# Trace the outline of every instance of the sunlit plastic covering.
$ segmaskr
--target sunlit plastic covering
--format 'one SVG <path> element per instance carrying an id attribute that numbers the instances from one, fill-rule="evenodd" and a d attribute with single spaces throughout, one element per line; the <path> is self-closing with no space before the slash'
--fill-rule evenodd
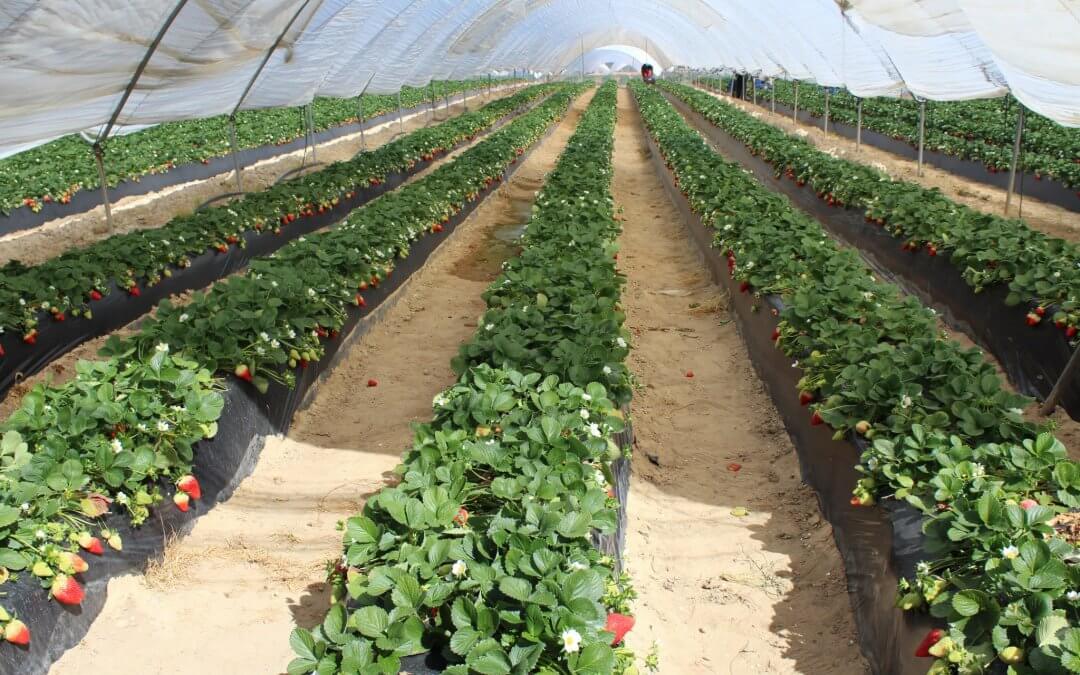
<path id="1" fill-rule="evenodd" d="M 573 61 L 596 47 L 614 43 L 648 46 L 657 66 L 728 67 L 760 75 L 789 77 L 848 88 L 860 96 L 911 94 L 944 100 L 999 96 L 1011 90 L 1029 108 L 1070 126 L 1080 126 L 1080 0 L 207 0 L 0 0 L 0 154 L 64 134 L 105 125 L 119 108 L 118 125 L 135 125 L 228 113 L 234 109 L 305 104 L 316 95 L 345 96 L 396 91 L 402 84 L 422 86 L 432 78 L 459 78 L 518 68 L 574 74 Z M 135 79 L 138 67 L 152 50 L 144 71 Z"/>

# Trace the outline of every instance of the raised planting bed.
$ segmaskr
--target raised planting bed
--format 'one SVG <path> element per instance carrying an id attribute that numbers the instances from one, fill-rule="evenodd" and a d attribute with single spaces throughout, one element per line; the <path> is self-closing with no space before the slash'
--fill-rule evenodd
<path id="1" fill-rule="evenodd" d="M 878 198 L 883 185 L 898 186 L 867 167 L 835 158 L 705 94 L 684 86 L 669 87 L 667 95 L 680 111 L 725 154 L 752 171 L 759 180 L 817 218 L 831 233 L 860 250 L 877 271 L 940 312 L 947 324 L 966 333 L 997 359 L 1013 384 L 1022 393 L 1042 399 L 1048 396 L 1077 347 L 1080 318 L 1080 247 L 1033 232 L 1020 222 L 981 214 L 954 204 L 938 193 L 907 184 L 898 198 Z M 1073 419 L 1080 419 L 1080 378 L 1073 378 L 1065 387 L 1059 403 Z M 1026 295 L 1036 299 L 1026 302 L 1018 301 Z M 779 147 L 789 142 L 794 149 Z"/>
<path id="2" fill-rule="evenodd" d="M 75 249 L 29 269 L 13 263 L 0 269 L 0 325 L 8 328 L 0 337 L 0 397 L 20 380 L 41 370 L 54 360 L 88 340 L 111 333 L 145 314 L 163 299 L 185 291 L 202 288 L 247 266 L 251 260 L 266 256 L 296 238 L 334 224 L 360 206 L 396 188 L 442 156 L 493 131 L 550 92 L 550 88 L 531 88 L 439 125 L 417 131 L 372 152 L 244 198 L 238 202 L 179 216 L 161 228 L 114 236 L 83 249 Z"/>
<path id="3" fill-rule="evenodd" d="M 521 257 L 513 259 L 485 296 L 489 307 L 455 365 L 462 379 L 434 399 L 434 421 L 420 426 L 398 472 L 403 481 L 369 498 L 362 513 L 346 521 L 342 563 L 330 575 L 335 599 L 320 627 L 294 630 L 289 642 L 297 655 L 287 672 L 450 673 L 580 673 L 596 675 L 633 672 L 633 654 L 618 645 L 633 622 L 628 613 L 632 592 L 614 560 L 593 548 L 590 532 L 616 533 L 624 497 L 615 474 L 626 461 L 616 434 L 628 431 L 618 401 L 629 397 L 629 380 L 622 362 L 628 351 L 616 304 L 621 283 L 611 256 L 618 229 L 609 195 L 616 87 L 611 82 L 600 89 L 537 200 Z M 577 275 L 559 263 L 563 259 L 579 265 Z M 551 279 L 543 276 L 551 268 L 559 270 Z"/>
<path id="4" fill-rule="evenodd" d="M 923 161 L 963 178 L 1007 190 L 1015 131 L 1017 102 L 1013 101 L 1008 115 L 1001 99 L 960 102 L 928 102 Z M 1074 211 L 1080 210 L 1080 133 L 1028 111 L 1020 167 L 1017 173 L 1015 188 L 1017 193 Z M 910 160 L 918 160 L 918 104 L 911 100 L 887 99 L 867 99 L 864 103 L 862 142 Z M 844 91 L 831 96 L 829 131 L 850 139 L 857 137 L 856 99 Z M 801 82 L 798 119 L 807 124 L 824 126 L 824 94 L 819 86 Z M 794 114 L 792 83 L 781 82 L 777 92 L 776 113 L 790 117 Z M 767 92 L 758 96 L 757 105 L 771 110 L 773 105 Z M 991 134 L 992 142 L 977 136 L 976 128 Z M 728 92 L 705 83 L 708 90 L 723 94 Z"/>
<path id="5" fill-rule="evenodd" d="M 838 249 L 815 222 L 713 151 L 656 89 L 632 83 L 660 171 L 713 272 L 730 291 L 733 307 L 757 368 L 773 396 L 796 445 L 806 480 L 816 489 L 845 561 L 862 648 L 876 673 L 981 673 L 1013 666 L 1015 672 L 1057 673 L 1074 657 L 1076 601 L 1069 594 L 1079 571 L 1070 562 L 1076 539 L 1063 522 L 1080 503 L 1080 467 L 1067 459 L 1065 447 L 1042 428 L 1025 421 L 1016 409 L 1023 399 L 1006 391 L 982 356 L 938 335 L 932 314 L 890 285 L 876 282 L 856 254 Z"/>
<path id="6" fill-rule="evenodd" d="M 221 116 L 209 119 L 168 123 L 107 141 L 105 159 L 109 183 L 108 192 L 110 202 L 229 172 L 235 168 L 228 144 L 227 118 Z M 91 146 L 76 136 L 69 136 L 0 161 L 0 175 L 11 188 L 0 196 L 0 235 L 33 228 L 55 219 L 85 212 L 103 204 Z M 241 111 L 237 121 L 240 149 L 236 156 L 242 168 L 305 147 L 302 108 Z M 370 95 L 364 97 L 365 121 L 359 122 L 356 99 L 317 98 L 313 105 L 315 125 L 314 143 L 321 143 L 397 120 L 397 98 L 393 95 Z M 429 90 L 405 87 L 402 91 L 403 117 L 429 110 Z M 480 82 L 440 82 L 439 103 L 443 101 L 442 91 L 448 87 L 453 91 L 452 102 L 461 101 L 465 85 L 474 91 L 480 89 Z"/>
<path id="7" fill-rule="evenodd" d="M 580 89 L 563 88 L 539 106 L 446 165 L 406 187 L 415 202 L 423 192 L 434 213 L 447 213 L 446 219 L 401 237 L 398 265 L 365 295 L 363 305 L 342 303 L 332 331 L 314 340 L 317 354 L 307 365 L 290 368 L 292 388 L 232 378 L 211 381 L 206 359 L 196 349 L 159 343 L 141 357 L 131 351 L 90 368 L 144 368 L 155 373 L 126 395 L 127 405 L 116 404 L 119 417 L 94 402 L 111 401 L 116 394 L 94 372 L 75 379 L 69 387 L 81 393 L 83 399 L 46 410 L 35 397 L 55 398 L 55 388 L 38 387 L 27 397 L 28 414 L 8 419 L 0 431 L 18 431 L 29 444 L 31 469 L 23 471 L 8 465 L 14 438 L 4 444 L 2 480 L 10 479 L 32 491 L 45 476 L 53 475 L 55 459 L 37 446 L 63 444 L 68 449 L 69 473 L 87 477 L 71 492 L 56 495 L 54 486 L 39 496 L 8 490 L 0 494 L 0 517 L 28 494 L 25 518 L 41 519 L 46 538 L 37 542 L 38 555 L 19 545 L 12 537 L 25 538 L 21 523 L 0 528 L 0 558 L 11 566 L 12 554 L 22 557 L 27 568 L 38 561 L 61 573 L 63 555 L 78 551 L 91 565 L 88 571 L 71 575 L 83 588 L 80 603 L 60 604 L 26 571 L 3 587 L 3 610 L 27 624 L 34 635 L 28 645 L 0 644 L 0 672 L 43 674 L 60 654 L 78 642 L 103 604 L 106 580 L 116 573 L 140 571 L 169 535 L 184 532 L 194 518 L 228 496 L 253 466 L 267 434 L 287 431 L 293 415 L 345 348 L 371 325 L 365 319 L 395 299 L 394 293 L 480 202 L 520 165 L 518 160 L 544 136 Z M 224 390 L 223 403 L 212 393 L 195 388 L 193 380 L 178 370 L 177 362 L 203 373 L 199 381 Z M 154 473 L 138 472 L 132 464 L 145 446 L 154 449 Z M 96 535 L 105 554 L 100 558 L 76 544 L 81 534 Z M 111 455 L 123 481 L 118 487 L 102 470 Z M 112 506 L 112 512 L 94 518 L 81 511 L 86 499 L 91 507 Z M 182 428 L 186 432 L 184 450 L 171 451 Z M 447 193 L 448 176 L 455 175 L 463 187 Z M 146 521 L 134 529 L 129 524 L 141 514 Z M 179 403 L 166 400 L 159 405 L 152 401 L 167 394 Z M 123 554 L 107 542 L 115 534 Z M 306 323 L 294 316 L 293 329 L 303 329 Z M 193 476 L 202 489 L 192 487 L 185 477 Z M 180 498 L 186 510 L 167 504 Z"/>

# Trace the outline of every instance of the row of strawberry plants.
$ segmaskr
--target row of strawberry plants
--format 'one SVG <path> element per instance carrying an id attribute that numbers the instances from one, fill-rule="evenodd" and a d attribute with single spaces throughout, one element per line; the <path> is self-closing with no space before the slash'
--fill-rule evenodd
<path id="1" fill-rule="evenodd" d="M 617 308 L 619 282 L 612 258 L 612 238 L 618 233 L 610 193 L 616 86 L 612 82 L 599 89 L 536 202 L 521 257 L 510 262 L 485 296 L 489 306 L 474 337 L 462 350 L 470 356 L 457 383 L 434 398 L 434 421 L 419 426 L 398 470 L 401 482 L 372 496 L 361 514 L 346 520 L 343 557 L 332 565 L 333 603 L 323 623 L 312 631 L 296 629 L 289 640 L 297 656 L 289 666 L 289 673 L 397 673 L 401 657 L 430 651 L 446 660 L 447 675 L 530 673 L 633 673 L 633 654 L 617 646 L 634 621 L 626 613 L 633 592 L 589 542 L 589 531 L 612 532 L 616 526 L 617 501 L 611 496 L 611 462 L 622 455 L 612 436 L 624 427 L 617 390 L 627 392 L 624 373 L 602 368 L 621 365 L 627 351 Z M 589 325 L 570 317 L 579 313 L 591 318 Z M 563 345 L 559 353 L 543 342 Z"/>
<path id="2" fill-rule="evenodd" d="M 165 123 L 142 131 L 109 139 L 106 145 L 107 183 L 112 188 L 122 181 L 137 180 L 140 176 L 164 172 L 181 165 L 225 156 L 230 152 L 227 116 L 221 115 L 205 119 Z M 0 215 L 24 205 L 36 211 L 49 202 L 67 203 L 76 191 L 96 189 L 100 186 L 91 146 L 75 134 L 0 160 Z M 287 143 L 305 134 L 302 108 L 274 108 L 238 112 L 236 123 L 238 149 Z M 359 121 L 358 99 L 319 97 L 311 105 L 316 132 Z M 397 110 L 397 95 L 365 95 L 362 100 L 364 120 Z M 439 96 L 477 89 L 488 84 L 484 80 L 437 81 L 432 85 Z M 424 104 L 431 99 L 431 88 L 402 87 L 401 93 L 402 107 L 410 108 Z"/>
<path id="3" fill-rule="evenodd" d="M 778 176 L 784 175 L 801 185 L 808 184 L 832 205 L 863 209 L 868 220 L 875 222 L 901 241 L 905 250 L 936 255 L 945 252 L 975 292 L 996 284 L 1007 283 L 1010 291 L 1005 302 L 1012 304 L 1027 303 L 1031 310 L 1026 321 L 1036 327 L 1045 318 L 1053 321 L 1070 341 L 1077 339 L 1080 324 L 1080 245 L 1051 237 L 1030 228 L 1021 221 L 983 213 L 954 202 L 935 190 L 902 180 L 892 180 L 867 165 L 837 158 L 695 88 L 666 82 L 662 85 L 701 115 L 744 144 L 756 155 L 774 166 Z"/>
<path id="4" fill-rule="evenodd" d="M 1009 170 L 1020 103 L 1001 99 L 985 99 L 968 101 L 927 101 L 925 149 L 980 162 L 993 172 Z M 1080 130 L 1068 128 L 1028 110 L 1026 115 L 1020 168 L 1038 178 L 1056 179 L 1069 188 L 1080 188 Z M 919 104 L 913 99 L 869 98 L 863 101 L 863 124 L 865 128 L 914 145 L 918 142 Z M 857 124 L 857 98 L 845 90 L 830 94 L 829 108 L 831 120 L 851 125 Z M 817 117 L 825 115 L 824 88 L 810 83 L 799 83 L 799 108 Z M 779 79 L 774 83 L 777 102 L 792 107 L 794 103 L 794 84 Z M 712 79 L 705 82 L 714 88 L 723 87 L 723 81 Z"/>
<path id="5" fill-rule="evenodd" d="M 778 295 L 783 303 L 774 343 L 804 371 L 797 394 L 810 407 L 811 425 L 830 425 L 838 440 L 847 436 L 864 448 L 858 470 L 866 476 L 853 488 L 852 507 L 873 505 L 876 496 L 904 500 L 923 514 L 926 549 L 935 556 L 919 564 L 914 578 L 901 581 L 896 605 L 904 610 L 926 611 L 947 622 L 947 629 L 933 631 L 917 655 L 937 657 L 928 668 L 935 673 L 982 673 L 1001 661 L 1015 673 L 1074 671 L 1080 657 L 1080 630 L 1074 626 L 1080 609 L 1080 569 L 1068 563 L 1075 554 L 1075 537 L 1054 527 L 1065 513 L 1080 506 L 1080 468 L 1048 430 L 1025 420 L 1021 409 L 1027 400 L 1004 389 L 996 373 L 975 349 L 967 349 L 937 332 L 933 314 L 893 286 L 877 282 L 854 251 L 841 249 L 825 234 L 819 224 L 711 150 L 658 91 L 634 85 L 645 122 L 692 207 L 715 232 L 715 247 L 726 252 L 729 270 L 745 293 Z"/>
<path id="6" fill-rule="evenodd" d="M 486 129 L 517 108 L 549 93 L 549 86 L 531 87 L 435 126 L 414 131 L 409 135 L 349 160 L 334 163 L 317 172 L 284 182 L 224 205 L 177 216 L 162 227 L 115 235 L 85 247 L 71 250 L 31 268 L 14 261 L 0 268 L 0 330 L 18 331 L 29 344 L 34 342 L 39 322 L 92 316 L 92 303 L 111 291 L 112 284 L 137 296 L 141 287 L 153 285 L 190 264 L 190 259 L 212 249 L 227 253 L 230 246 L 244 246 L 244 233 L 270 231 L 278 233 L 296 219 L 321 214 L 369 185 L 378 185 L 390 174 L 408 170 L 421 160 L 430 160 Z"/>
<path id="7" fill-rule="evenodd" d="M 322 340 L 335 338 L 347 304 L 364 305 L 359 291 L 387 276 L 396 256 L 407 254 L 411 241 L 443 228 L 441 222 L 498 177 L 563 114 L 578 88 L 561 87 L 546 101 L 427 176 L 356 211 L 348 221 L 335 230 L 294 241 L 274 256 L 258 261 L 246 274 L 232 277 L 178 311 L 167 301 L 130 341 L 110 341 L 111 358 L 104 362 L 80 364 L 73 380 L 60 387 L 39 385 L 22 401 L 22 408 L 1 425 L 0 510 L 0 582 L 24 570 L 42 580 L 59 603 L 81 603 L 83 591 L 74 575 L 88 569 L 78 550 L 103 555 L 103 542 L 118 548 L 123 544 L 115 532 L 102 530 L 97 518 L 114 509 L 141 524 L 172 483 L 176 485 L 175 505 L 185 512 L 202 491 L 191 470 L 196 441 L 213 436 L 223 403 L 213 374 L 222 367 L 266 392 L 265 372 L 284 382 L 295 382 L 297 369 L 325 354 Z M 26 626 L 0 609 L 0 622 L 13 633 L 10 642 L 21 642 Z M 291 360 L 289 373 L 278 368 Z"/>

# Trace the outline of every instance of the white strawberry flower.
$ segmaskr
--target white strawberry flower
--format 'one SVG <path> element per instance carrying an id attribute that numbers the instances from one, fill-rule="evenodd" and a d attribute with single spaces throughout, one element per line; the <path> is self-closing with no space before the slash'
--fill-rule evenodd
<path id="1" fill-rule="evenodd" d="M 1003 548 L 1001 553 L 1004 558 L 1009 559 L 1016 559 L 1019 555 L 1019 550 L 1015 545 L 1010 545 Z"/>
<path id="2" fill-rule="evenodd" d="M 157 430 L 160 432 L 168 432 L 171 427 L 169 423 L 165 420 L 159 420 L 157 424 Z"/>
<path id="3" fill-rule="evenodd" d="M 1019 416 L 1023 416 L 1024 412 L 1022 408 L 1015 408 L 1010 408 L 1009 407 L 1008 412 Z"/>
<path id="4" fill-rule="evenodd" d="M 594 475 L 594 479 L 599 486 L 604 487 L 607 483 L 606 479 L 604 475 L 601 471 L 597 470 Z"/>
<path id="5" fill-rule="evenodd" d="M 985 468 L 981 463 L 977 463 L 972 465 L 972 478 L 979 478 L 984 477 L 986 473 Z"/>
<path id="6" fill-rule="evenodd" d="M 123 447 L 122 442 L 118 439 L 114 438 L 111 442 L 111 446 L 114 453 L 119 453 L 123 451 Z"/>
<path id="7" fill-rule="evenodd" d="M 905 394 L 901 400 L 901 407 L 905 409 L 909 408 L 913 405 L 913 401 L 909 395 Z"/>
<path id="8" fill-rule="evenodd" d="M 307 293 L 309 297 L 315 297 L 316 295 L 316 291 L 312 288 L 307 288 Z"/>
<path id="9" fill-rule="evenodd" d="M 566 653 L 575 653 L 579 651 L 582 639 L 580 633 L 573 629 L 567 629 L 562 632 L 561 637 L 563 645 L 563 651 Z"/>
<path id="10" fill-rule="evenodd" d="M 122 505 L 125 505 L 129 503 L 129 497 L 122 491 L 117 493 L 115 498 L 116 502 Z"/>
<path id="11" fill-rule="evenodd" d="M 590 414 L 588 410 L 584 408 L 582 408 L 579 412 L 580 416 L 585 420 L 589 420 Z"/>
<path id="12" fill-rule="evenodd" d="M 169 345 L 163 342 L 158 344 L 154 347 L 157 352 L 168 353 L 169 351 Z"/>
<path id="13" fill-rule="evenodd" d="M 607 375 L 611 374 L 612 370 L 609 366 L 605 365 L 604 367 L 603 365 L 602 372 L 606 375 Z"/>
<path id="14" fill-rule="evenodd" d="M 602 434 L 599 425 L 596 423 L 590 423 L 589 428 L 589 432 L 591 436 L 596 437 L 600 437 Z"/>
<path id="15" fill-rule="evenodd" d="M 495 324 L 489 323 L 485 325 L 485 330 L 488 331 L 489 331 L 493 330 Z"/>
<path id="16" fill-rule="evenodd" d="M 439 394 L 434 397 L 433 402 L 433 407 L 442 407 L 446 405 L 449 401 L 441 394 Z"/>
<path id="17" fill-rule="evenodd" d="M 616 338 L 616 343 L 619 348 L 626 348 L 627 344 L 625 339 L 621 336 Z"/>
<path id="18" fill-rule="evenodd" d="M 280 342 L 275 338 L 270 341 L 270 343 L 271 347 L 276 349 L 280 346 Z"/>
<path id="19" fill-rule="evenodd" d="M 268 334 L 264 331 L 263 331 L 259 333 L 259 338 L 264 341 L 269 341 L 270 338 Z"/>
<path id="20" fill-rule="evenodd" d="M 293 339 L 296 338 L 296 334 L 295 330 L 291 329 L 290 328 L 287 334 L 287 335 L 289 339 Z"/>
<path id="21" fill-rule="evenodd" d="M 35 533 L 35 537 L 38 539 L 42 540 L 46 539 L 47 535 L 47 534 L 44 530 L 38 529 Z"/>
<path id="22" fill-rule="evenodd" d="M 28 512 L 31 508 L 29 503 L 25 502 L 23 502 L 20 507 L 20 509 L 24 512 Z"/>
<path id="23" fill-rule="evenodd" d="M 257 345 L 255 348 L 256 353 L 259 355 L 263 355 L 265 354 L 265 350 L 261 345 Z"/>
<path id="24" fill-rule="evenodd" d="M 592 396 L 587 393 L 583 393 L 581 398 L 585 401 L 589 401 L 592 400 Z"/>
<path id="25" fill-rule="evenodd" d="M 137 430 L 141 432 L 145 432 L 149 430 L 145 423 L 140 422 L 136 426 Z"/>
<path id="26" fill-rule="evenodd" d="M 186 313 L 182 313 L 178 318 L 179 322 L 185 322 L 190 318 L 188 314 Z"/>
<path id="27" fill-rule="evenodd" d="M 467 572 L 467 564 L 461 560 L 457 560 L 452 566 L 451 570 L 451 574 L 455 577 L 459 578 L 464 577 Z"/>
<path id="28" fill-rule="evenodd" d="M 26 299 L 21 298 L 20 297 L 18 301 L 20 306 L 24 306 L 27 304 L 25 300 Z"/>
<path id="29" fill-rule="evenodd" d="M 581 562 L 577 561 L 571 561 L 568 566 L 570 571 L 577 571 L 584 570 L 589 568 L 589 566 Z"/>
<path id="30" fill-rule="evenodd" d="M 1071 602 L 1077 602 L 1080 598 L 1080 591 L 1075 590 L 1071 590 L 1066 593 L 1067 599 Z"/>

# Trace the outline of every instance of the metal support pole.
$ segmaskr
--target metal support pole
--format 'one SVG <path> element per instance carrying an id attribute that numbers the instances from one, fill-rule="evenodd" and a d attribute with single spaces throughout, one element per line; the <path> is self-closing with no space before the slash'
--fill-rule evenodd
<path id="1" fill-rule="evenodd" d="M 921 177 L 923 174 L 924 151 L 925 131 L 925 120 L 926 104 L 925 100 L 920 100 L 919 119 L 918 159 L 917 174 Z"/>
<path id="2" fill-rule="evenodd" d="M 1005 214 L 1008 215 L 1015 188 L 1015 181 L 1018 167 L 1023 131 L 1025 120 L 1025 109 L 1022 104 L 1018 106 L 1018 117 L 1013 149 L 1005 206 Z M 1080 354 L 1080 349 L 1076 351 Z"/>
<path id="3" fill-rule="evenodd" d="M 748 96 L 748 82 L 749 76 L 744 74 L 743 83 L 742 100 L 746 100 Z"/>
<path id="4" fill-rule="evenodd" d="M 468 97 L 468 88 L 466 87 L 463 91 L 463 104 L 464 108 L 463 109 L 465 113 L 469 112 L 468 103 L 467 101 Z"/>
<path id="5" fill-rule="evenodd" d="M 829 88 L 825 88 L 825 95 L 824 118 L 824 130 L 825 134 L 828 134 L 829 121 L 830 115 L 830 93 L 828 89 Z"/>
<path id="6" fill-rule="evenodd" d="M 580 50 L 581 66 L 581 74 L 583 83 L 585 79 L 585 65 L 584 56 L 583 37 L 579 37 Z"/>
<path id="7" fill-rule="evenodd" d="M 400 86 L 397 95 L 398 118 L 399 124 L 399 133 L 404 134 L 403 125 L 403 110 L 401 96 L 401 91 Z"/>
<path id="8" fill-rule="evenodd" d="M 101 189 L 106 218 L 106 224 L 108 231 L 112 231 L 113 227 L 111 208 L 107 190 L 107 179 L 104 167 L 104 151 L 100 143 L 95 142 L 93 146 L 93 150 L 96 162 Z"/>
<path id="9" fill-rule="evenodd" d="M 305 109 L 305 115 L 308 139 L 311 146 L 312 154 L 312 162 L 317 164 L 317 148 L 315 138 L 314 122 L 312 104 L 309 103 Z"/>
<path id="10" fill-rule="evenodd" d="M 492 77 L 490 73 L 488 75 L 487 89 L 488 91 L 488 97 L 490 98 L 492 95 Z"/>
<path id="11" fill-rule="evenodd" d="M 1058 379 L 1040 410 L 1041 414 L 1045 416 L 1051 414 L 1054 410 L 1058 401 L 1063 393 L 1066 383 L 1070 382 L 1080 368 L 1080 349 L 1075 349 L 1068 363 Z"/>
<path id="12" fill-rule="evenodd" d="M 753 102 L 756 107 L 757 104 L 757 98 L 758 94 L 756 84 L 756 78 L 752 81 L 751 86 L 753 94 Z"/>
<path id="13" fill-rule="evenodd" d="M 437 105 L 434 84 L 434 79 L 429 82 L 430 99 L 429 112 L 429 124 L 435 120 L 435 117 Z"/>
<path id="14" fill-rule="evenodd" d="M 229 132 L 230 148 L 233 160 L 235 177 L 238 193 L 243 193 L 241 171 L 238 155 L 238 147 L 236 131 L 235 114 L 229 116 Z"/>
<path id="15" fill-rule="evenodd" d="M 363 108 L 363 92 L 358 97 L 358 115 L 360 127 L 361 151 L 366 153 L 365 122 L 365 114 Z"/>
<path id="16" fill-rule="evenodd" d="M 771 84 L 771 111 L 774 115 L 776 112 L 776 81 L 773 77 Z"/>
<path id="17" fill-rule="evenodd" d="M 798 114 L 799 92 L 799 82 L 797 79 L 794 83 L 794 103 L 793 118 L 793 122 L 798 123 Z"/>
<path id="18" fill-rule="evenodd" d="M 861 97 L 857 99 L 857 124 L 856 147 L 857 152 L 861 150 L 862 123 L 863 101 Z"/>

